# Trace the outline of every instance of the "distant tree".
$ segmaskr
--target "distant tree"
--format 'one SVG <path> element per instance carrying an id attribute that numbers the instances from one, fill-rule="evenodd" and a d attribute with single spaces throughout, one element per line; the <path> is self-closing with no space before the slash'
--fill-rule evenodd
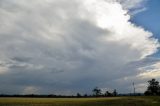
<path id="1" fill-rule="evenodd" d="M 148 85 L 149 84 L 147 88 L 147 91 L 145 91 L 145 95 L 160 95 L 160 86 L 158 81 L 155 80 L 157 79 L 152 79 L 148 81 Z"/>
<path id="2" fill-rule="evenodd" d="M 116 89 L 114 89 L 113 94 L 113 96 L 117 96 L 118 93 L 117 93 Z"/>
<path id="3" fill-rule="evenodd" d="M 85 97 L 88 97 L 88 95 L 86 94 L 82 95 Z"/>
<path id="4" fill-rule="evenodd" d="M 79 93 L 77 93 L 77 97 L 81 97 L 81 94 Z"/>
<path id="5" fill-rule="evenodd" d="M 105 96 L 113 96 L 113 94 L 108 91 L 106 91 L 105 94 Z"/>
<path id="6" fill-rule="evenodd" d="M 101 93 L 101 89 L 100 89 L 97 87 L 96 87 L 91 91 L 93 92 L 93 96 L 99 96 L 103 93 Z"/>

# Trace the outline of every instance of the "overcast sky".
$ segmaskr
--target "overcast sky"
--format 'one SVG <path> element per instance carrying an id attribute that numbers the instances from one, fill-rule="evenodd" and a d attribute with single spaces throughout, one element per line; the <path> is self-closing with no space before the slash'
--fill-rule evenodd
<path id="1" fill-rule="evenodd" d="M 158 51 L 160 46 L 157 34 L 153 31 L 153 27 L 151 29 L 149 24 L 140 23 L 142 19 L 153 15 L 149 14 L 144 17 L 138 15 L 150 10 L 147 4 L 153 0 L 0 0 L 0 93 L 11 94 L 29 94 L 33 93 L 38 94 L 76 94 L 77 92 L 84 93 L 90 93 L 93 88 L 97 86 L 104 90 L 111 90 L 116 89 L 120 93 L 129 93 L 133 92 L 132 83 L 135 82 L 136 92 L 143 92 L 146 88 L 148 79 L 155 78 L 160 79 L 160 60 L 159 56 L 155 55 Z M 151 21 L 147 23 L 152 23 L 152 19 Z"/>

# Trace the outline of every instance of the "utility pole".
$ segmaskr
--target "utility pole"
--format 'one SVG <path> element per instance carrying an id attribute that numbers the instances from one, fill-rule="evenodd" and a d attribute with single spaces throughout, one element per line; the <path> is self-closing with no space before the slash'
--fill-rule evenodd
<path id="1" fill-rule="evenodd" d="M 135 96 L 135 85 L 133 81 L 133 92 Z"/>

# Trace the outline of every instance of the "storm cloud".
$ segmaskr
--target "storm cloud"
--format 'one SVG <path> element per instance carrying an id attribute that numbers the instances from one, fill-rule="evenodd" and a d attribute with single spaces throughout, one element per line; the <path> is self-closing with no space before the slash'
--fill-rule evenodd
<path id="1" fill-rule="evenodd" d="M 36 93 L 47 94 L 51 93 L 64 94 L 74 94 L 77 92 L 85 93 L 90 91 L 93 87 L 98 86 L 101 88 L 116 89 L 120 92 L 130 92 L 132 81 L 136 82 L 140 92 L 144 89 L 143 83 L 151 74 L 147 73 L 157 74 L 160 69 L 159 65 L 160 60 L 152 57 L 152 55 L 158 51 L 159 43 L 157 39 L 153 38 L 153 34 L 145 29 L 130 22 L 131 17 L 129 9 L 137 8 L 138 4 L 141 8 L 142 0 L 135 2 L 124 2 L 124 0 L 69 0 L 24 0 L 0 0 L 0 79 L 0 93 L 16 94 L 17 93 L 23 94 L 30 93 Z"/>

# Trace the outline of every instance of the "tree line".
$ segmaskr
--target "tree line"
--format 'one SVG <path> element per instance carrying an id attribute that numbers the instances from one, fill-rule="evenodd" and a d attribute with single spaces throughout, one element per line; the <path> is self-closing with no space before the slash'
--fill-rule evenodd
<path id="1" fill-rule="evenodd" d="M 0 94 L 0 97 L 35 97 L 39 98 L 37 97 L 44 98 L 42 97 L 47 98 L 45 97 L 50 98 L 54 98 L 52 97 L 57 98 L 74 98 L 89 97 L 108 97 L 121 96 L 125 96 L 125 94 L 123 95 L 118 94 L 118 93 L 115 88 L 112 92 L 106 91 L 102 93 L 102 90 L 100 88 L 96 87 L 94 89 L 93 87 L 92 94 L 88 95 L 89 94 L 83 94 L 83 95 L 79 93 L 76 94 L 78 95 L 71 95 L 67 96 L 63 95 L 56 95 L 52 94 L 48 95 L 39 95 L 35 94 L 21 95 L 12 95 Z M 149 96 L 147 95 L 154 96 L 160 96 L 160 86 L 159 82 L 155 79 L 152 79 L 148 81 L 148 85 L 147 89 L 144 93 L 143 95 Z M 135 95 L 140 96 L 138 93 Z M 129 96 L 128 94 L 127 96 Z"/>
<path id="2" fill-rule="evenodd" d="M 158 80 L 157 82 L 157 80 L 153 78 L 154 79 L 152 79 L 148 81 L 148 85 L 147 89 L 144 93 L 144 94 L 139 93 L 135 93 L 135 91 L 134 92 L 133 94 L 129 94 L 126 96 L 130 96 L 128 95 L 133 96 L 138 96 L 143 95 L 150 96 L 148 95 L 153 96 L 160 96 L 160 85 Z M 95 97 L 104 97 L 119 96 L 124 96 L 119 94 L 118 93 L 115 88 L 113 92 L 106 91 L 105 93 L 102 93 L 102 90 L 100 88 L 96 87 L 92 90 L 93 94 L 94 95 L 90 95 L 88 96 Z M 84 97 L 82 96 L 78 93 L 77 92 L 77 97 Z M 87 96 L 87 95 L 88 94 L 84 95 Z M 135 90 L 135 88 L 133 89 Z"/>
<path id="3" fill-rule="evenodd" d="M 144 93 L 144 95 L 149 96 L 147 95 L 154 96 L 160 96 L 160 85 L 158 80 L 157 82 L 157 80 L 153 78 L 154 79 L 152 79 L 148 81 L 148 85 L 147 89 Z M 103 94 L 102 95 L 101 89 L 100 89 L 97 87 L 93 89 L 93 96 L 99 97 L 97 96 L 117 96 L 118 94 L 116 90 L 116 89 L 112 92 L 107 91 Z M 134 91 L 133 95 L 137 95 L 138 97 L 139 93 L 135 94 L 135 91 Z M 133 89 L 135 90 L 135 88 Z"/>
<path id="4" fill-rule="evenodd" d="M 82 95 L 79 93 L 77 93 L 77 97 L 106 97 L 117 96 L 118 94 L 115 88 L 113 92 L 106 91 L 105 93 L 102 93 L 102 90 L 100 88 L 96 87 L 92 90 L 92 93 L 94 94 L 88 95 L 86 94 Z"/>

